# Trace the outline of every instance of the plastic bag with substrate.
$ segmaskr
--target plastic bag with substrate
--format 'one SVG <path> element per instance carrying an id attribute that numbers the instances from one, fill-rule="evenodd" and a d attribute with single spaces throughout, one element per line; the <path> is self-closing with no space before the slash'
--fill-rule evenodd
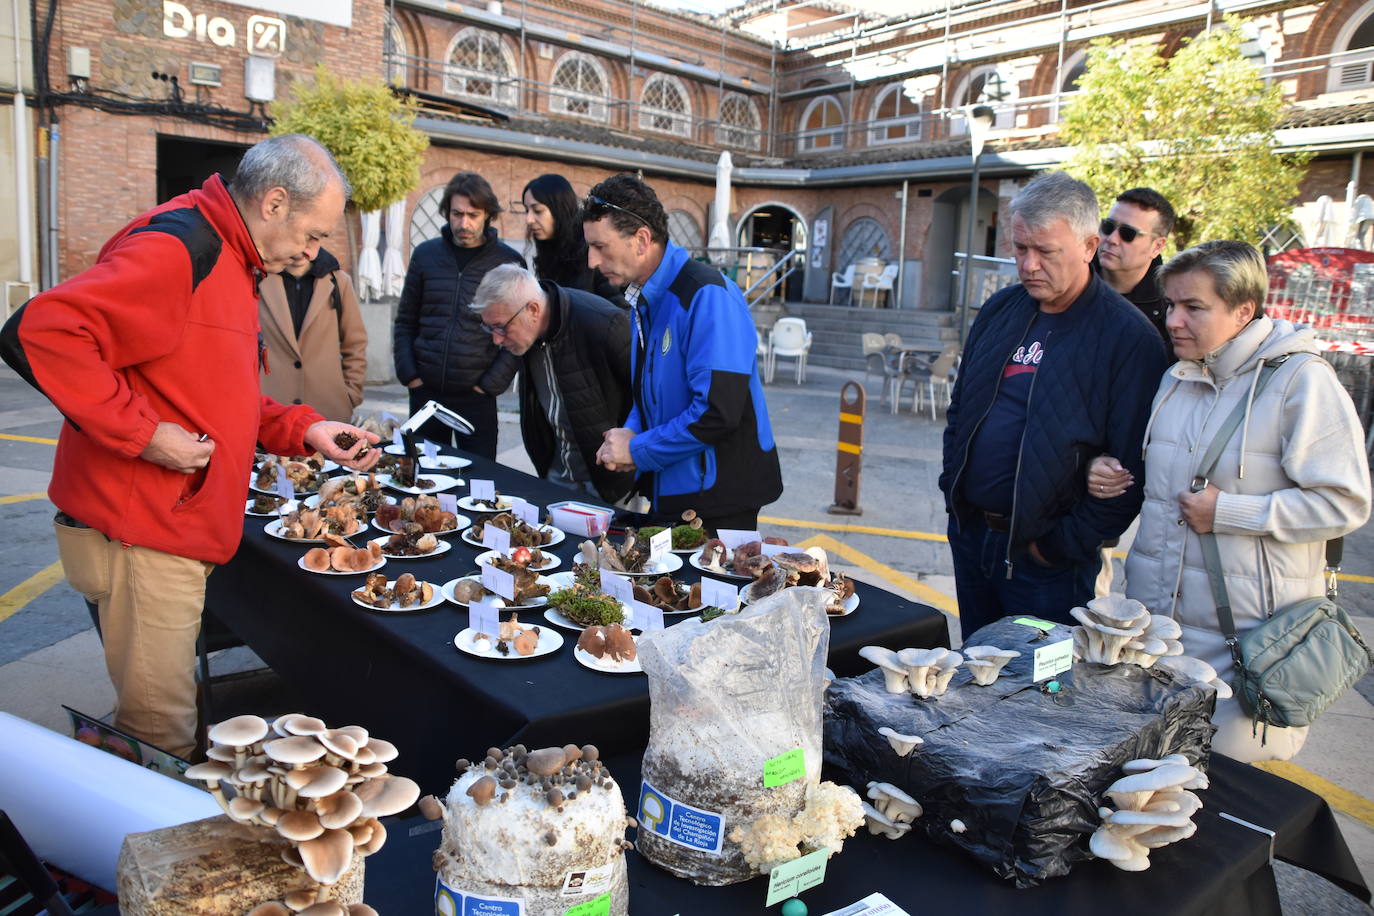
<path id="1" fill-rule="evenodd" d="M 642 856 L 674 874 L 704 885 L 722 885 L 745 880 L 758 874 L 728 837 L 730 830 L 771 812 L 790 819 L 803 808 L 805 787 L 818 781 L 821 763 L 822 686 L 830 629 L 825 609 L 828 592 L 795 586 L 713 621 L 690 620 L 640 639 L 639 656 L 648 680 L 651 703 L 649 740 L 643 763 L 636 848 Z M 799 749 L 804 757 L 805 777 L 771 788 L 764 788 L 765 762 Z"/>
<path id="2" fill-rule="evenodd" d="M 870 779 L 893 784 L 914 797 L 925 809 L 915 824 L 934 840 L 959 847 L 1000 875 L 1025 888 L 1068 872 L 1076 862 L 1090 858 L 1086 840 L 1101 822 L 1097 812 L 1105 788 L 1121 776 L 1120 765 L 1133 759 L 1181 753 L 1204 768 L 1210 748 L 1215 691 L 1207 687 L 1177 685 L 1167 673 L 1128 664 L 1111 667 L 1078 663 L 1059 677 L 1063 692 L 1057 700 L 1031 682 L 1035 649 L 1070 637 L 1070 628 L 1057 625 L 1046 634 L 1007 619 L 985 626 L 968 642 L 1020 651 L 992 686 L 974 685 L 966 667 L 958 670 L 946 695 L 928 700 L 886 692 L 881 670 L 833 682 L 826 694 L 825 763 L 841 771 L 837 779 L 861 790 Z M 909 756 L 900 758 L 878 731 L 883 726 L 925 739 Z M 966 826 L 961 834 L 949 827 L 956 818 Z"/>

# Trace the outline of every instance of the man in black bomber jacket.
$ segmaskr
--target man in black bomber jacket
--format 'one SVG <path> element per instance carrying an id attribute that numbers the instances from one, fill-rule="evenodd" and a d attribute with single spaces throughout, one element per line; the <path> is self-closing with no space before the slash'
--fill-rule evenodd
<path id="1" fill-rule="evenodd" d="M 533 273 L 512 264 L 491 269 L 480 284 L 469 307 L 480 315 L 493 344 L 520 358 L 521 430 L 527 452 L 540 476 L 615 502 L 626 496 L 633 482 L 634 473 L 611 471 L 595 462 L 605 431 L 623 425 L 631 404 L 629 312 L 592 293 L 537 280 Z"/>

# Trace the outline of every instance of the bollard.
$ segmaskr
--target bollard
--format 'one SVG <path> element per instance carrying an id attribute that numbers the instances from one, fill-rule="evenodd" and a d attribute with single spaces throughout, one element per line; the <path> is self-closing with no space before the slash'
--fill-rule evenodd
<path id="1" fill-rule="evenodd" d="M 866 407 L 866 391 L 861 384 L 850 380 L 841 388 L 834 503 L 827 510 L 830 514 L 851 515 L 862 515 L 862 510 L 859 506 L 859 488 L 861 469 L 863 438 L 863 424 Z"/>

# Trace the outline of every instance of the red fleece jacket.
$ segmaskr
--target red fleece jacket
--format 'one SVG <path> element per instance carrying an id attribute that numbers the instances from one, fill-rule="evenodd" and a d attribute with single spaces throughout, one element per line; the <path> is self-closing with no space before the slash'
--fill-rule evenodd
<path id="1" fill-rule="evenodd" d="M 255 442 L 278 454 L 302 454 L 305 429 L 323 417 L 307 406 L 287 407 L 260 395 L 258 306 L 254 269 L 263 263 L 224 181 L 216 174 L 205 185 L 137 217 L 106 243 L 93 267 L 31 300 L 19 327 L 19 342 L 40 387 L 64 416 L 48 497 L 63 511 L 114 539 L 193 559 L 222 563 L 231 558 L 238 546 Z M 216 446 L 207 468 L 191 476 L 140 459 L 159 422 L 176 422 L 194 435 L 207 434 Z"/>

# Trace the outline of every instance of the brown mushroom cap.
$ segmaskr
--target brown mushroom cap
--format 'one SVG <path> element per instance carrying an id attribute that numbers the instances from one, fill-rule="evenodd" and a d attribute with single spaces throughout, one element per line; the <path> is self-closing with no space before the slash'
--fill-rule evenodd
<path id="1" fill-rule="evenodd" d="M 363 804 L 356 794 L 350 791 L 340 791 L 330 795 L 318 798 L 315 804 L 315 810 L 324 829 L 336 829 L 348 827 L 363 814 Z"/>
<path id="2" fill-rule="evenodd" d="M 266 742 L 263 747 L 264 752 L 272 759 L 281 763 L 294 765 L 312 762 L 323 756 L 326 749 L 316 738 L 305 736 L 294 736 L 287 738 L 281 738 Z"/>
<path id="3" fill-rule="evenodd" d="M 320 836 L 324 830 L 317 815 L 310 811 L 289 810 L 282 813 L 275 826 L 278 834 L 287 839 L 298 842 L 310 840 Z"/>
<path id="4" fill-rule="evenodd" d="M 317 740 L 331 753 L 351 761 L 358 754 L 359 745 L 353 735 L 334 728 L 316 736 Z"/>
<path id="5" fill-rule="evenodd" d="M 373 908 L 366 904 L 360 903 L 349 905 L 348 909 L 347 916 L 379 916 L 378 912 Z"/>
<path id="6" fill-rule="evenodd" d="M 325 731 L 328 726 L 320 719 L 302 714 L 291 714 L 278 720 L 281 724 L 281 729 L 285 730 L 283 737 L 291 735 L 302 736 L 313 736 Z M 276 730 L 276 722 L 273 729 Z M 278 729 L 279 734 L 283 733 Z"/>
<path id="7" fill-rule="evenodd" d="M 482 777 L 475 781 L 468 787 L 466 794 L 473 799 L 478 806 L 484 806 L 491 801 L 497 788 L 497 781 L 489 775 Z"/>
<path id="8" fill-rule="evenodd" d="M 346 829 L 325 830 L 318 838 L 301 842 L 298 847 L 306 871 L 313 879 L 322 884 L 331 885 L 337 883 L 352 863 L 353 849 L 353 837 Z"/>
<path id="9" fill-rule="evenodd" d="M 316 890 L 309 888 L 303 888 L 291 891 L 284 897 L 283 901 L 289 909 L 296 913 L 308 908 L 314 904 L 316 899 Z"/>
<path id="10" fill-rule="evenodd" d="M 361 821 L 351 825 L 346 828 L 352 836 L 355 847 L 365 844 L 371 837 L 373 829 L 369 821 Z"/>
<path id="11" fill-rule="evenodd" d="M 377 763 L 386 763 L 395 759 L 398 755 L 398 751 L 393 743 L 373 737 L 368 739 L 365 747 L 373 752 L 373 761 Z"/>
<path id="12" fill-rule="evenodd" d="M 206 749 L 206 755 L 209 760 L 222 762 L 231 764 L 235 762 L 237 756 L 233 748 L 229 746 L 220 746 L 212 745 Z"/>
<path id="13" fill-rule="evenodd" d="M 228 811 L 230 817 L 241 823 L 250 823 L 266 806 L 264 802 L 240 795 L 229 800 Z"/>
<path id="14" fill-rule="evenodd" d="M 352 571 L 352 555 L 354 548 L 347 546 L 340 546 L 329 550 L 329 561 L 332 568 L 339 571 Z"/>
<path id="15" fill-rule="evenodd" d="M 215 744 L 245 747 L 261 740 L 268 734 L 267 722 L 257 715 L 241 715 L 221 722 L 210 729 L 208 733 L 209 740 Z"/>
<path id="16" fill-rule="evenodd" d="M 528 770 L 538 776 L 551 776 L 564 766 L 567 761 L 563 748 L 553 747 L 533 751 L 528 754 L 525 763 Z"/>
<path id="17" fill-rule="evenodd" d="M 304 769 L 291 771 L 285 777 L 287 784 L 303 798 L 322 798 L 340 791 L 347 782 L 348 774 L 345 770 L 330 766 L 317 766 Z"/>
<path id="18" fill-rule="evenodd" d="M 376 818 L 371 818 L 366 823 L 372 831 L 367 841 L 358 846 L 358 852 L 364 856 L 373 854 L 383 846 L 387 838 L 387 831 L 384 825 Z"/>
<path id="19" fill-rule="evenodd" d="M 323 548 L 318 547 L 308 550 L 303 558 L 303 564 L 307 569 L 318 572 L 323 572 L 331 569 L 331 558 L 330 553 Z"/>
<path id="20" fill-rule="evenodd" d="M 392 815 L 402 811 L 414 804 L 419 796 L 419 786 L 411 779 L 391 775 L 387 775 L 364 783 L 355 790 L 364 805 L 364 816 L 374 818 Z"/>
<path id="21" fill-rule="evenodd" d="M 233 767 L 220 761 L 206 761 L 188 768 L 184 775 L 190 779 L 216 783 L 220 780 L 227 778 L 234 772 Z"/>
<path id="22" fill-rule="evenodd" d="M 419 808 L 422 815 L 429 820 L 440 820 L 444 815 L 444 808 L 441 802 L 432 795 L 425 795 L 419 801 Z"/>
<path id="23" fill-rule="evenodd" d="M 280 902 L 276 901 L 269 901 L 259 905 L 249 912 L 247 916 L 292 916 L 292 912 L 284 905 Z"/>

